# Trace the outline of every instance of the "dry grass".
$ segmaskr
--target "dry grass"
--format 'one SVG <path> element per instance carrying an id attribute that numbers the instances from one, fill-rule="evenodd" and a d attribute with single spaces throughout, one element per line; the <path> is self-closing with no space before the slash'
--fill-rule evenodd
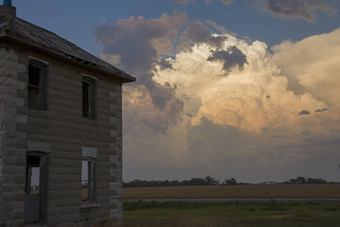
<path id="1" fill-rule="evenodd" d="M 340 226 L 340 201 L 279 201 L 274 199 L 279 198 L 307 198 L 340 199 L 340 184 L 294 185 L 280 185 L 246 185 L 224 186 L 191 186 L 169 187 L 131 188 L 123 188 L 123 198 L 125 201 L 123 205 L 123 217 L 124 227 L 135 226 L 143 226 L 147 227 L 158 226 L 174 226 L 178 227 L 185 226 L 242 226 L 261 227 L 266 226 L 284 227 L 288 226 L 297 227 L 305 226 L 311 227 L 328 226 L 326 227 Z M 235 199 L 227 202 L 196 202 L 178 201 L 156 202 L 134 201 L 128 202 L 129 199 L 141 200 L 146 199 L 194 199 L 196 198 L 200 199 L 227 198 Z M 236 198 L 270 198 L 273 200 L 265 201 L 240 201 Z M 119 227 L 123 225 L 112 223 L 103 223 L 97 226 L 107 227 Z"/>
<path id="2" fill-rule="evenodd" d="M 334 226 L 340 226 L 340 201 L 293 201 L 278 201 L 272 200 L 270 201 L 247 201 L 239 202 L 235 201 L 223 202 L 185 202 L 181 201 L 173 202 L 143 202 L 141 201 L 124 203 L 124 227 L 129 226 L 174 226 L 178 227 L 183 226 L 242 226 L 260 227 L 267 226 L 284 227 L 289 226 L 294 227 L 303 226 L 314 227 L 325 226 L 329 227 Z"/>
<path id="3" fill-rule="evenodd" d="M 279 184 L 275 185 L 233 185 L 203 186 L 183 186 L 161 187 L 128 188 L 123 188 L 123 200 L 138 199 L 194 199 L 235 198 L 310 198 L 333 199 L 340 199 L 340 184 Z"/>

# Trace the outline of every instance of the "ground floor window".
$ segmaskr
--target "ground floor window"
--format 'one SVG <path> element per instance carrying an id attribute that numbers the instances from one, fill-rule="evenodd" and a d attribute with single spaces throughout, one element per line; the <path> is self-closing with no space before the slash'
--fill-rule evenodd
<path id="1" fill-rule="evenodd" d="M 86 160 L 82 160 L 82 186 L 81 195 L 82 201 L 93 201 L 95 198 L 95 159 L 84 159 Z"/>
<path id="2" fill-rule="evenodd" d="M 45 223 L 46 203 L 46 196 L 47 190 L 46 192 L 47 172 L 47 156 L 42 154 L 36 151 L 35 154 L 27 155 L 26 170 L 25 198 L 24 217 L 25 223 L 30 224 Z"/>

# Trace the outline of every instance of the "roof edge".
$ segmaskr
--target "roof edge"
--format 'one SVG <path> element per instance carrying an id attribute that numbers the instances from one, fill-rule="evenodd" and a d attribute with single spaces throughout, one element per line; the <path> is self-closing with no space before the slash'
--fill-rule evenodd
<path id="1" fill-rule="evenodd" d="M 100 68 L 95 68 L 88 65 L 82 64 L 81 62 L 74 58 L 70 58 L 59 53 L 55 51 L 35 45 L 19 40 L 7 35 L 0 35 L 0 41 L 2 40 L 5 42 L 24 47 L 27 47 L 32 50 L 37 50 L 42 54 L 56 58 L 62 61 L 71 65 L 73 65 L 79 68 L 85 68 L 90 71 L 96 72 L 97 71 L 101 74 L 107 75 L 112 77 L 120 81 L 122 81 L 122 83 L 126 83 L 135 82 L 136 78 L 128 74 L 121 70 L 118 70 L 124 75 L 119 75 Z"/>

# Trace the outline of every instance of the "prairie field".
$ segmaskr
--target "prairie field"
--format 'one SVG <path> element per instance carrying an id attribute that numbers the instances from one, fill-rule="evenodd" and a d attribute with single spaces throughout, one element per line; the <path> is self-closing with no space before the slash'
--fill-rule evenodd
<path id="1" fill-rule="evenodd" d="M 320 227 L 324 226 L 331 227 L 336 227 L 340 226 L 340 201 L 278 201 L 274 200 L 268 201 L 234 201 L 226 202 L 185 202 L 181 201 L 167 202 L 124 202 L 123 221 L 125 226 L 215 226 L 256 226 L 260 227 L 265 226 L 293 226 Z"/>
<path id="2" fill-rule="evenodd" d="M 257 198 L 270 198 L 274 199 L 283 198 L 303 198 L 326 199 L 340 199 L 340 184 L 276 184 L 270 185 L 218 185 L 196 186 L 181 186 L 159 187 L 128 188 L 123 188 L 123 199 L 126 200 L 160 199 L 218 199 Z"/>
<path id="3" fill-rule="evenodd" d="M 340 227 L 340 184 L 295 184 L 279 184 L 275 185 L 237 185 L 205 186 L 185 186 L 130 188 L 123 188 L 123 227 L 138 226 L 152 227 L 155 226 L 170 227 L 174 226 L 179 227 L 194 226 L 229 227 L 258 227 L 263 226 L 318 227 L 324 226 L 331 227 Z M 228 201 L 204 201 L 200 200 L 194 201 L 186 201 L 183 199 L 232 199 Z M 116 226 L 118 225 L 107 223 L 102 223 L 98 226 Z M 261 198 L 268 200 L 243 200 Z M 288 200 L 290 199 L 308 199 L 306 200 Z"/>
<path id="4" fill-rule="evenodd" d="M 139 188 L 123 188 L 123 226 L 174 226 L 178 227 L 183 226 L 291 226 L 293 227 L 298 226 L 324 226 L 331 227 L 340 226 L 340 201 L 335 199 L 340 199 L 340 184 L 306 184 L 302 185 L 284 184 L 279 184 L 275 185 L 241 185 L 197 186 L 147 187 Z M 181 199 L 233 199 L 230 201 L 222 201 L 218 202 L 206 201 L 181 201 Z M 270 200 L 264 201 L 253 201 L 239 200 L 237 199 L 265 198 Z M 282 201 L 277 199 L 309 199 L 305 201 Z M 108 223 L 103 223 L 99 226 L 116 226 Z M 170 201 L 158 201 L 156 200 L 168 199 Z"/>

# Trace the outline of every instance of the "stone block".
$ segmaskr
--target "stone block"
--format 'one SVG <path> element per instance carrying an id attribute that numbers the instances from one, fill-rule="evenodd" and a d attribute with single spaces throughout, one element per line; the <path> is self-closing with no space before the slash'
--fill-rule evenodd
<path id="1" fill-rule="evenodd" d="M 110 217 L 113 218 L 118 218 L 118 210 L 116 209 L 111 209 L 110 212 Z"/>

